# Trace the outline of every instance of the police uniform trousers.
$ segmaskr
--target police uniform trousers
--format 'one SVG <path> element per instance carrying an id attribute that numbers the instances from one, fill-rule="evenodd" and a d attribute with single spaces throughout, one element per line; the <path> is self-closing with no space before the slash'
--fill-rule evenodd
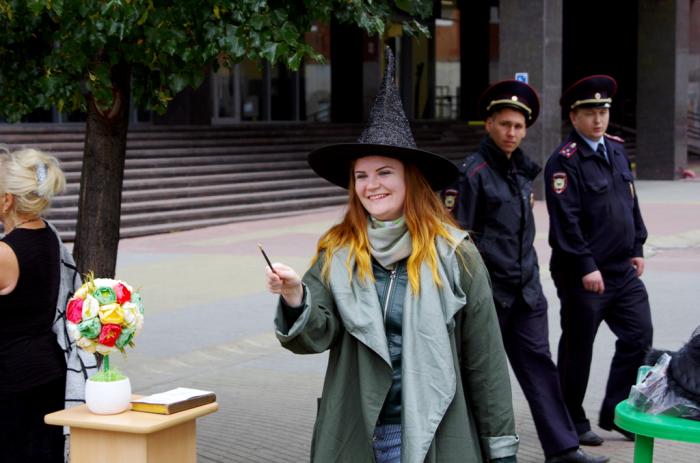
<path id="1" fill-rule="evenodd" d="M 520 295 L 510 307 L 497 306 L 500 326 L 506 352 L 513 370 L 529 404 L 540 442 L 546 456 L 549 457 L 578 447 L 579 443 L 577 434 L 565 406 L 561 393 L 557 369 L 551 357 L 549 343 L 547 309 L 547 302 L 540 290 L 540 297 L 535 307 L 531 308 Z"/>
<path id="2" fill-rule="evenodd" d="M 612 429 L 615 406 L 628 397 L 631 386 L 635 383 L 638 367 L 642 365 L 647 351 L 651 346 L 653 331 L 647 291 L 643 283 L 636 275 L 636 270 L 631 266 L 622 265 L 624 269 L 614 273 L 603 273 L 605 292 L 601 295 L 585 290 L 581 279 L 562 272 L 551 272 L 561 303 L 561 320 L 562 334 L 559 345 L 558 358 L 558 367 L 563 395 L 572 420 L 579 435 L 591 429 L 583 406 L 583 402 L 589 378 L 594 340 L 601 321 L 605 321 L 617 338 L 614 355 L 611 363 L 605 396 L 600 410 L 599 423 L 603 429 Z"/>

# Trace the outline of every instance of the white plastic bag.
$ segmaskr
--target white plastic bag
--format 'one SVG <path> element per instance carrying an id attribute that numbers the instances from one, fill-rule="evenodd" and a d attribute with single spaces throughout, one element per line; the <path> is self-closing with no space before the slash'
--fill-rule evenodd
<path id="1" fill-rule="evenodd" d="M 641 411 L 651 414 L 661 414 L 696 420 L 700 420 L 700 404 L 684 398 L 668 387 L 668 369 L 671 359 L 670 354 L 664 353 L 659 358 L 656 363 L 636 385 L 632 386 L 630 397 L 632 404 Z"/>

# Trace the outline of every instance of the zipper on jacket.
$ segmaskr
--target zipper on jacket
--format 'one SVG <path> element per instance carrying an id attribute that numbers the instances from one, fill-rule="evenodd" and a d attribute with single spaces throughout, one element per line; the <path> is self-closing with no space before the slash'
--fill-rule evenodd
<path id="1" fill-rule="evenodd" d="M 394 285 L 395 280 L 397 275 L 398 265 L 391 271 L 389 278 L 389 283 L 385 301 L 384 302 L 384 324 L 386 325 L 389 303 L 391 299 L 391 295 Z"/>

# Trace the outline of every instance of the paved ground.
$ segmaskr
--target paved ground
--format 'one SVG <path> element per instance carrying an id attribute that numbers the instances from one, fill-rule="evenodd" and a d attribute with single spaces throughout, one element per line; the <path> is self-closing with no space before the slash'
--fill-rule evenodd
<path id="1" fill-rule="evenodd" d="M 302 272 L 307 266 L 319 235 L 343 213 L 335 208 L 308 214 L 121 241 L 117 276 L 141 287 L 147 310 L 145 328 L 127 358 L 113 359 L 131 378 L 135 393 L 150 393 L 181 385 L 216 391 L 221 407 L 219 412 L 199 421 L 198 448 L 199 462 L 307 462 L 316 398 L 320 393 L 327 355 L 295 356 L 281 349 L 272 332 L 274 297 L 264 292 L 263 262 L 255 243 L 262 242 L 273 260 L 288 263 Z M 643 278 L 650 292 L 655 328 L 655 346 L 674 350 L 681 346 L 700 321 L 697 305 L 700 270 L 700 182 L 638 182 L 638 190 L 649 233 L 647 269 Z M 604 325 L 596 341 L 593 369 L 585 405 L 594 420 L 602 395 L 614 341 L 612 334 Z M 550 341 L 554 352 L 559 335 L 558 303 L 546 264 L 550 252 L 546 241 L 547 219 L 545 204 L 536 203 L 538 230 L 536 245 L 543 268 L 543 283 L 550 306 Z M 526 403 L 517 383 L 513 382 L 517 426 L 522 442 L 518 456 L 521 463 L 542 462 L 543 457 Z M 700 446 L 657 441 L 655 462 L 698 463 Z M 613 462 L 632 462 L 632 445 L 614 433 L 599 431 L 607 442 L 590 452 L 609 455 Z"/>

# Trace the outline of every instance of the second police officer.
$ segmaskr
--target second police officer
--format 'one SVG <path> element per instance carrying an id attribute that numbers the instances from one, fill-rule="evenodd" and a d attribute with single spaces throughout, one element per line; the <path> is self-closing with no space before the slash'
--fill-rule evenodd
<path id="1" fill-rule="evenodd" d="M 559 345 L 558 365 L 563 395 L 581 442 L 590 445 L 600 445 L 603 441 L 591 428 L 583 406 L 590 370 L 594 340 L 601 321 L 605 321 L 617 338 L 598 425 L 604 430 L 617 430 L 630 439 L 630 434 L 616 427 L 613 421 L 615 404 L 627 398 L 637 372 L 652 341 L 652 326 L 648 296 L 640 277 L 644 269 L 643 248 L 647 233 L 641 215 L 629 162 L 620 139 L 606 134 L 609 121 L 609 109 L 618 84 L 611 76 L 595 75 L 577 81 L 563 93 L 560 102 L 574 127 L 568 137 L 549 158 L 545 170 L 546 198 L 550 221 L 549 239 L 552 250 L 550 268 L 560 301 L 562 334 Z"/>
<path id="2" fill-rule="evenodd" d="M 557 370 L 551 358 L 548 335 L 547 304 L 540 285 L 537 257 L 534 247 L 535 230 L 532 182 L 542 169 L 518 148 L 528 128 L 537 119 L 539 108 L 538 96 L 530 86 L 519 81 L 509 80 L 494 84 L 485 91 L 478 104 L 486 120 L 485 125 L 487 133 L 476 152 L 461 162 L 459 184 L 443 193 L 446 206 L 453 211 L 461 226 L 470 231 L 490 273 L 499 321 L 508 358 L 529 404 L 547 463 L 565 462 L 607 463 L 608 457 L 588 455 L 579 448 L 579 440 L 561 395 Z"/>

